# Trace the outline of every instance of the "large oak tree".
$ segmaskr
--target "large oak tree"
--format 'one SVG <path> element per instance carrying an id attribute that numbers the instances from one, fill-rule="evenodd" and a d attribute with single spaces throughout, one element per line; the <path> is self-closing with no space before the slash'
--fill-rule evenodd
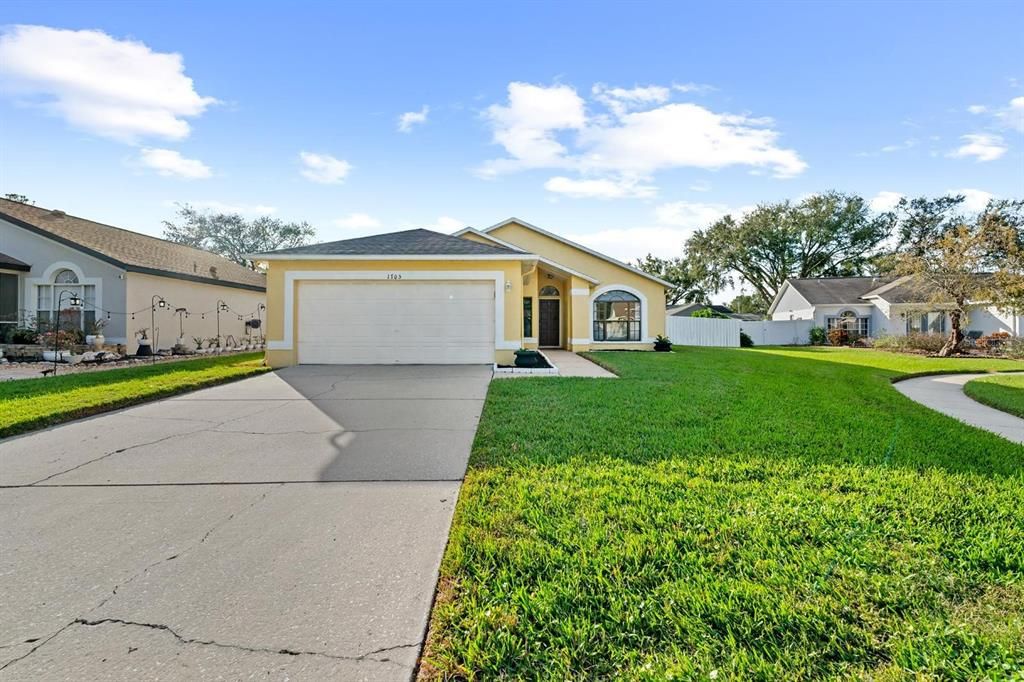
<path id="1" fill-rule="evenodd" d="M 693 235 L 686 243 L 687 258 L 697 271 L 707 273 L 705 284 L 710 291 L 717 291 L 740 280 L 747 283 L 766 301 L 772 301 L 787 277 L 858 276 L 869 270 L 892 232 L 895 218 L 892 213 L 874 213 L 862 197 L 833 191 L 810 196 L 796 204 L 788 202 L 764 204 L 738 219 L 729 215 Z"/>

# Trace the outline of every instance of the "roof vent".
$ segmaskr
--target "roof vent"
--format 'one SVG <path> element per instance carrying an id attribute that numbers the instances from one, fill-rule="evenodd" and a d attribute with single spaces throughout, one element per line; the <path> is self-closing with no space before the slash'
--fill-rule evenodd
<path id="1" fill-rule="evenodd" d="M 49 215 L 47 216 L 56 219 L 58 219 L 66 217 L 66 213 L 63 210 L 55 209 L 50 211 Z"/>
<path id="2" fill-rule="evenodd" d="M 211 277 L 213 278 L 217 278 L 217 267 L 215 266 L 210 266 L 209 271 Z"/>

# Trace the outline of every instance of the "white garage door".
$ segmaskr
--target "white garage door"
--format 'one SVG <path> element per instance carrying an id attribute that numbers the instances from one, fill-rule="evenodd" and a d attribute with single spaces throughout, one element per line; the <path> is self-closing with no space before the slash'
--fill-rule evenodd
<path id="1" fill-rule="evenodd" d="M 388 282 L 304 282 L 299 284 L 298 303 L 298 362 L 304 364 L 489 364 L 494 361 L 494 283 L 470 281 Z"/>

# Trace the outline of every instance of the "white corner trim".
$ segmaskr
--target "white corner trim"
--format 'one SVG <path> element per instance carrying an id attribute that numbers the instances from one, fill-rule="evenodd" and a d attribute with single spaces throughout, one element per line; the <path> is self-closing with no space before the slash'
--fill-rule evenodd
<path id="1" fill-rule="evenodd" d="M 587 288 L 575 288 L 571 289 L 571 296 L 587 296 L 590 294 L 590 290 Z"/>
<path id="2" fill-rule="evenodd" d="M 640 299 L 641 309 L 641 341 L 615 341 L 593 342 L 596 343 L 645 343 L 649 336 L 649 327 L 648 325 L 650 313 L 647 298 L 641 291 L 626 285 L 618 284 L 610 284 L 599 288 L 594 291 L 591 296 L 588 303 L 589 327 L 590 331 L 594 329 L 594 300 L 603 293 L 614 290 L 623 290 L 636 296 Z"/>
<path id="3" fill-rule="evenodd" d="M 518 350 L 521 345 L 519 341 L 505 341 L 505 291 L 504 286 L 506 274 L 502 271 L 317 271 L 289 270 L 284 273 L 283 339 L 279 340 L 268 340 L 267 347 L 271 350 L 292 350 L 294 346 L 295 298 L 295 283 L 306 280 L 351 281 L 395 281 L 396 274 L 403 281 L 455 280 L 462 281 L 493 281 L 495 288 L 495 350 Z"/>

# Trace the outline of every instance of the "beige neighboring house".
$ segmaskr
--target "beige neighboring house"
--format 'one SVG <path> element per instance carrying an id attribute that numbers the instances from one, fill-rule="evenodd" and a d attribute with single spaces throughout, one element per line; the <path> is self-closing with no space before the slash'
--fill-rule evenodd
<path id="1" fill-rule="evenodd" d="M 419 229 L 288 249 L 252 256 L 268 264 L 267 362 L 276 367 L 298 364 L 512 364 L 515 350 L 522 348 L 555 348 L 573 351 L 602 350 L 652 350 L 655 337 L 665 331 L 665 289 L 670 283 L 515 217 L 481 230 L 466 228 L 452 235 Z"/>
<path id="2" fill-rule="evenodd" d="M 221 338 L 245 339 L 247 330 L 244 318 L 265 318 L 265 276 L 210 252 L 36 206 L 0 199 L 0 338 L 4 338 L 2 325 L 9 327 L 52 321 L 57 312 L 58 300 L 62 300 L 61 327 L 76 327 L 89 334 L 95 321 L 106 321 L 103 331 L 107 344 L 124 344 L 130 354 L 137 350 L 136 331 L 151 326 L 151 307 L 156 296 L 165 300 L 166 307 L 155 306 L 155 329 L 147 333 L 157 349 L 171 348 L 181 333 L 190 347 L 193 337 L 211 338 L 218 334 L 218 316 Z M 80 310 L 68 309 L 67 300 L 74 293 L 85 303 Z"/>

